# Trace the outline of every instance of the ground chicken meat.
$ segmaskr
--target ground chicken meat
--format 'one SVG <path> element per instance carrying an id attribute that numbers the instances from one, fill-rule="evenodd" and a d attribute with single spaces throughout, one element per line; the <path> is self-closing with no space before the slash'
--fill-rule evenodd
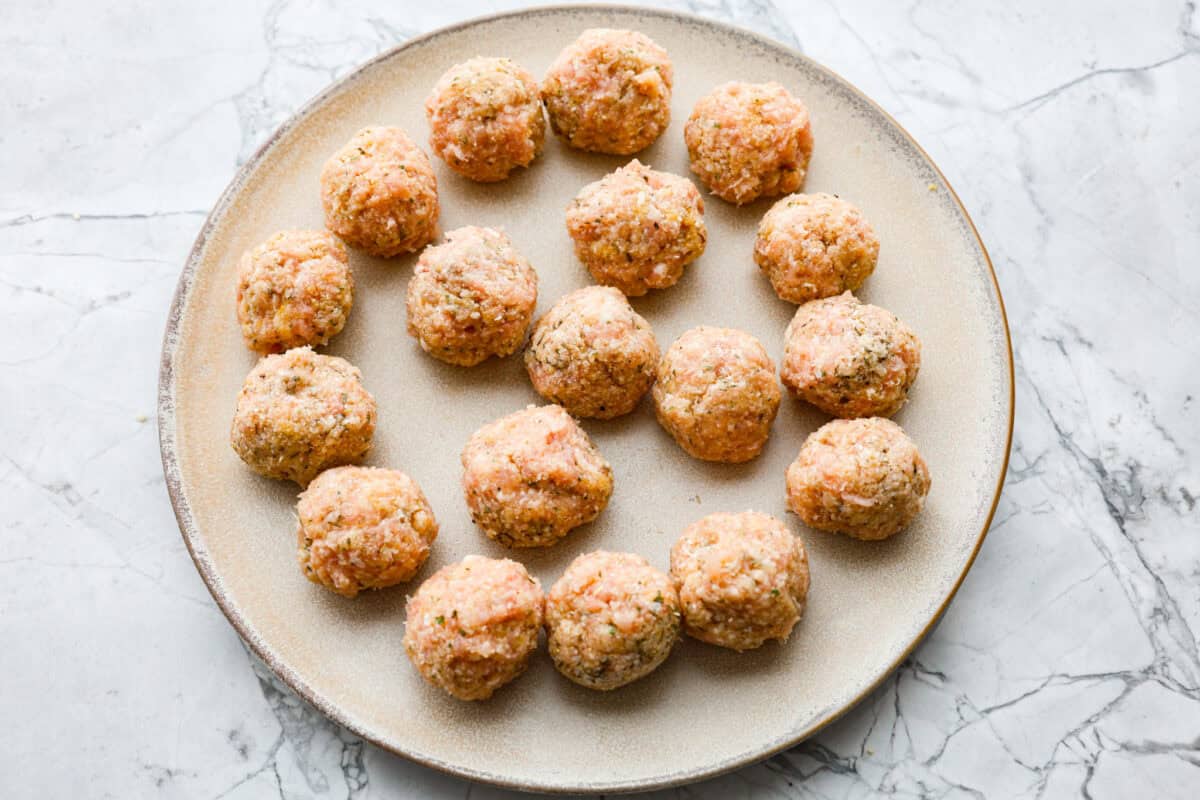
<path id="1" fill-rule="evenodd" d="M 507 356 L 521 348 L 536 306 L 538 281 L 536 272 L 503 232 L 491 228 L 465 227 L 447 233 L 445 243 L 427 248 L 421 255 L 408 286 L 407 299 L 408 331 L 430 355 L 448 363 L 472 367 L 492 356 Z"/>
<path id="2" fill-rule="evenodd" d="M 685 178 L 653 170 L 636 160 L 583 188 L 567 209 L 566 220 L 568 232 L 575 244 L 576 253 L 598 283 L 616 287 L 629 296 L 642 296 L 650 289 L 661 289 L 674 285 L 681 277 L 685 266 L 695 260 L 705 251 L 707 232 L 703 217 L 704 202 L 695 186 Z"/>
<path id="3" fill-rule="evenodd" d="M 265 242 L 243 254 L 238 268 L 237 283 L 237 313 L 244 340 L 250 349 L 262 353 L 276 353 L 306 345 L 323 346 L 344 327 L 353 302 L 353 281 L 346 249 L 338 239 L 325 231 L 289 230 L 277 233 Z"/>
<path id="4" fill-rule="evenodd" d="M 549 546 L 565 536 L 571 529 L 594 520 L 606 506 L 613 489 L 612 469 L 584 431 L 561 406 L 530 407 L 484 426 L 471 437 L 462 454 L 464 495 L 473 520 L 490 538 L 512 547 Z"/>
<path id="5" fill-rule="evenodd" d="M 552 129 L 573 147 L 594 152 L 627 155 L 640 151 L 654 142 L 669 124 L 673 71 L 671 62 L 665 50 L 643 34 L 628 30 L 590 29 L 562 51 L 547 72 L 541 87 Z"/>
<path id="6" fill-rule="evenodd" d="M 607 419 L 631 412 L 653 383 L 660 352 L 648 321 L 635 312 L 623 294 L 615 288 L 594 286 L 581 289 L 564 296 L 535 325 L 525 357 L 526 367 L 534 387 L 544 398 L 562 406 L 573 416 Z"/>
<path id="7" fill-rule="evenodd" d="M 833 195 L 825 194 L 797 194 L 779 200 L 763 218 L 759 227 L 754 249 L 755 262 L 769 279 L 780 299 L 798 304 L 859 289 L 877 265 L 880 244 L 871 225 L 855 206 Z"/>
<path id="8" fill-rule="evenodd" d="M 431 132 L 430 143 L 432 150 L 456 172 L 475 181 L 493 182 L 505 179 L 514 168 L 528 166 L 542 150 L 545 127 L 539 87 L 533 75 L 511 59 L 477 57 L 452 67 L 443 75 L 425 102 L 425 109 Z"/>
<path id="9" fill-rule="evenodd" d="M 763 346 L 752 336 L 739 330 L 701 326 L 685 332 L 667 351 L 659 363 L 653 393 L 657 416 L 661 424 L 690 455 L 703 460 L 736 463 L 754 459 L 764 447 L 781 400 L 781 393 L 772 362 Z"/>
<path id="10" fill-rule="evenodd" d="M 404 646 L 411 661 L 425 680 L 461 700 L 483 700 L 524 672 L 536 647 L 544 613 L 544 596 L 538 582 L 520 563 L 471 555 L 459 562 L 443 568 L 426 580 L 408 601 Z"/>
<path id="11" fill-rule="evenodd" d="M 876 417 L 847 420 L 834 420 L 821 427 L 806 439 L 796 459 L 786 470 L 787 504 L 808 526 L 819 530 L 843 533 L 858 539 L 871 540 L 885 539 L 906 528 L 921 510 L 931 485 L 929 471 L 915 444 L 898 425 L 888 419 Z"/>
<path id="12" fill-rule="evenodd" d="M 757 648 L 770 639 L 785 641 L 803 614 L 810 580 L 807 555 L 803 543 L 783 523 L 770 515 L 754 512 L 712 514 L 688 526 L 671 551 L 671 574 L 680 598 L 684 629 L 689 635 L 706 642 L 739 651 Z"/>
<path id="13" fill-rule="evenodd" d="M 618 688 L 648 675 L 664 661 L 677 641 L 680 628 L 679 600 L 669 578 L 639 555 L 599 551 L 577 557 L 547 595 L 546 618 L 549 652 L 559 672 L 572 681 L 588 688 L 605 691 Z"/>
<path id="14" fill-rule="evenodd" d="M 374 256 L 389 257 L 418 250 L 434 238 L 439 211 L 436 177 L 428 158 L 399 127 L 368 127 L 360 131 L 325 163 L 320 177 L 322 201 L 327 227 L 351 246 Z"/>
<path id="15" fill-rule="evenodd" d="M 267 477 L 292 480 L 304 487 L 323 469 L 358 462 L 369 450 L 376 423 L 376 403 L 363 385 L 361 372 L 342 358 L 316 354 L 309 346 L 262 358 L 247 377 L 239 395 L 231 433 L 231 445 L 245 463 L 258 473 Z"/>
<path id="16" fill-rule="evenodd" d="M 757 84 L 731 82 L 719 86 L 698 101 L 685 127 L 685 138 L 692 169 L 715 195 L 740 206 L 760 198 L 791 193 L 802 188 L 814 145 L 807 107 L 776 82 Z"/>
<path id="17" fill-rule="evenodd" d="M 297 507 L 299 562 L 308 579 L 347 597 L 355 597 L 361 590 L 385 588 L 411 580 L 429 556 L 430 548 L 439 530 L 431 508 L 417 483 L 401 471 L 368 467 L 345 466 L 324 471 L 314 479 L 300 496 Z"/>
<path id="18" fill-rule="evenodd" d="M 839 296 L 809 302 L 800 307 L 787 329 L 784 359 L 781 368 L 782 381 L 795 395 L 831 415 L 844 418 L 893 415 L 902 407 L 918 374 L 921 358 L 921 343 L 912 330 L 891 313 L 877 306 L 862 303 L 847 291 Z"/>

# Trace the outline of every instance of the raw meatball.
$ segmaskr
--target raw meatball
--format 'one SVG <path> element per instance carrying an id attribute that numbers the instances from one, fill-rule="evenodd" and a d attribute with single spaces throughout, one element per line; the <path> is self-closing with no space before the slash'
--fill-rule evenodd
<path id="1" fill-rule="evenodd" d="M 536 647 L 544 613 L 544 597 L 539 583 L 520 563 L 471 555 L 459 562 L 442 568 L 422 584 L 414 596 L 408 599 L 404 645 L 409 658 L 425 680 L 461 700 L 483 700 L 524 672 Z"/>
<path id="2" fill-rule="evenodd" d="M 680 627 L 679 601 L 670 579 L 639 555 L 599 551 L 576 557 L 547 595 L 546 618 L 549 652 L 559 672 L 572 681 L 588 688 L 606 691 L 623 686 L 649 674 L 665 660 L 678 639 Z"/>
<path id="3" fill-rule="evenodd" d="M 430 355 L 451 364 L 473 366 L 492 356 L 508 356 L 521 347 L 536 306 L 538 281 L 536 272 L 503 232 L 491 228 L 465 227 L 447 233 L 445 243 L 428 248 L 421 254 L 408 287 L 407 297 L 408 331 Z"/>
<path id="4" fill-rule="evenodd" d="M 759 198 L 791 193 L 803 186 L 813 147 L 813 138 L 807 108 L 776 82 L 760 84 L 729 82 L 718 87 L 698 101 L 685 127 L 685 138 L 692 169 L 715 195 L 741 206 Z"/>
<path id="5" fill-rule="evenodd" d="M 860 288 L 876 267 L 880 245 L 873 228 L 857 208 L 844 200 L 830 194 L 797 194 L 778 201 L 764 217 L 759 227 L 754 250 L 755 261 L 771 282 L 778 296 L 785 301 L 799 304 Z"/>
<path id="6" fill-rule="evenodd" d="M 685 332 L 667 351 L 659 363 L 653 393 L 657 416 L 661 424 L 690 455 L 703 460 L 736 463 L 754 459 L 764 447 L 781 400 L 781 393 L 772 362 L 763 346 L 752 336 L 739 330 L 701 326 Z"/>
<path id="7" fill-rule="evenodd" d="M 566 218 L 568 233 L 574 241 L 576 253 L 598 283 L 616 287 L 629 296 L 642 296 L 649 290 L 670 287 L 679 280 L 685 266 L 698 258 L 705 249 L 707 233 L 703 218 L 704 204 L 699 192 L 688 179 L 651 169 L 636 160 L 583 188 L 568 208 Z"/>
<path id="8" fill-rule="evenodd" d="M 855 538 L 867 540 L 885 539 L 906 528 L 921 510 L 931 484 L 929 471 L 915 444 L 898 425 L 887 419 L 877 417 L 849 420 L 834 420 L 824 425 L 808 437 L 786 473 L 788 505 L 808 526 L 820 530 L 844 533 Z"/>
<path id="9" fill-rule="evenodd" d="M 475 181 L 490 182 L 504 180 L 514 168 L 528 166 L 542 150 L 545 127 L 539 88 L 534 76 L 510 59 L 477 57 L 450 68 L 441 78 L 425 102 L 426 114 L 431 131 L 430 146 L 454 171 Z"/>
<path id="10" fill-rule="evenodd" d="M 345 466 L 324 471 L 314 479 L 300 496 L 297 507 L 299 559 L 302 570 L 309 579 L 347 597 L 355 597 L 361 590 L 384 588 L 412 579 L 428 557 L 431 545 L 438 533 L 438 526 L 431 508 L 417 483 L 401 471 L 367 467 Z"/>
<path id="11" fill-rule="evenodd" d="M 754 512 L 712 514 L 690 525 L 672 548 L 670 571 L 679 594 L 685 632 L 702 641 L 740 651 L 753 649 L 772 639 L 785 641 L 803 614 L 810 580 L 807 555 L 801 540 L 771 515 Z"/>
<path id="12" fill-rule="evenodd" d="M 292 480 L 304 487 L 323 469 L 358 462 L 369 450 L 376 423 L 376 405 L 373 396 L 363 387 L 361 371 L 342 358 L 316 354 L 309 346 L 262 358 L 246 378 L 238 398 L 231 434 L 231 445 L 245 463 L 258 473 L 267 477 Z"/>
<path id="13" fill-rule="evenodd" d="M 473 520 L 490 538 L 512 547 L 548 546 L 559 540 L 572 529 L 595 519 L 607 504 L 613 489 L 612 469 L 583 430 L 561 406 L 528 407 L 482 427 L 471 437 L 462 454 L 464 494 Z"/>
<path id="14" fill-rule="evenodd" d="M 246 346 L 259 353 L 276 353 L 306 345 L 324 345 L 343 328 L 353 303 L 353 281 L 346 249 L 338 239 L 324 231 L 290 230 L 280 232 L 243 255 L 238 268 L 237 312 Z"/>
<path id="15" fill-rule="evenodd" d="M 633 30 L 589 29 L 562 51 L 549 69 L 542 83 L 542 93 L 553 130 L 571 146 L 588 151 L 624 155 L 640 151 L 654 142 L 669 124 L 673 68 L 666 51 L 646 36 Z"/>
<path id="16" fill-rule="evenodd" d="M 417 250 L 433 239 L 440 211 L 436 177 L 428 158 L 399 127 L 368 127 L 360 131 L 324 165 L 320 179 L 326 226 L 351 246 L 375 256 L 390 257 Z"/>
<path id="17" fill-rule="evenodd" d="M 650 324 L 635 311 L 621 292 L 614 288 L 594 286 L 581 289 L 564 296 L 535 325 L 525 357 L 526 367 L 534 388 L 546 399 L 559 404 L 574 416 L 607 419 L 631 412 L 653 383 L 659 352 Z"/>
<path id="18" fill-rule="evenodd" d="M 893 415 L 902 407 L 918 374 L 921 357 L 920 341 L 912 330 L 891 313 L 877 306 L 862 303 L 847 291 L 839 296 L 810 302 L 800 307 L 786 330 L 785 354 L 781 370 L 782 381 L 795 395 L 831 415 L 844 418 Z"/>

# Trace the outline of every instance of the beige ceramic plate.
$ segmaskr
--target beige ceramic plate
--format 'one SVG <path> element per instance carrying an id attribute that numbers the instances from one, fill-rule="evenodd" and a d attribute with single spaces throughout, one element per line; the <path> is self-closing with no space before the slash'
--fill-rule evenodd
<path id="1" fill-rule="evenodd" d="M 694 18 L 653 11 L 609 8 L 550 8 L 480 19 L 414 40 L 370 63 L 321 95 L 289 122 L 242 168 L 205 225 L 180 281 L 165 340 L 160 403 L 161 442 L 167 482 L 184 537 L 215 599 L 250 646 L 296 691 L 347 728 L 396 753 L 468 778 L 529 789 L 596 792 L 644 789 L 695 780 L 753 761 L 803 739 L 847 710 L 895 667 L 933 625 L 964 576 L 986 532 L 1005 470 L 1012 420 L 1011 356 L 1002 305 L 988 258 L 965 212 L 935 166 L 894 121 L 846 82 L 787 48 L 749 33 Z M 656 424 L 648 403 L 619 421 L 584 424 L 615 468 L 615 496 L 599 520 L 546 551 L 515 553 L 548 587 L 576 554 L 600 548 L 637 551 L 665 570 L 670 546 L 687 523 L 714 511 L 756 509 L 787 519 L 809 545 L 813 580 L 808 611 L 789 642 L 742 655 L 686 640 L 652 677 L 613 693 L 593 693 L 559 678 L 542 650 L 527 674 L 486 703 L 459 703 L 422 683 L 402 652 L 404 587 L 345 600 L 304 580 L 295 562 L 294 485 L 258 478 L 241 464 L 227 443 L 235 396 L 254 359 L 241 343 L 234 316 L 234 274 L 239 254 L 282 227 L 321 227 L 317 174 L 327 155 L 367 124 L 401 125 L 423 142 L 428 135 L 421 102 L 444 68 L 478 54 L 513 56 L 537 75 L 582 29 L 599 26 L 640 29 L 667 48 L 676 66 L 672 126 L 640 159 L 659 169 L 688 175 L 681 128 L 696 98 L 726 79 L 778 80 L 810 106 L 816 143 L 807 189 L 841 194 L 863 208 L 882 240 L 881 261 L 861 296 L 905 318 L 924 339 L 924 364 L 910 402 L 896 418 L 922 447 L 934 479 L 927 506 L 915 527 L 888 542 L 871 544 L 804 530 L 784 506 L 784 468 L 823 416 L 786 398 L 764 456 L 745 466 L 712 465 L 689 459 Z M 446 366 L 424 355 L 405 331 L 404 295 L 414 258 L 380 261 L 354 254 L 356 304 L 346 329 L 327 350 L 360 366 L 381 410 L 372 464 L 402 468 L 422 483 L 443 530 L 420 579 L 469 553 L 513 556 L 475 531 L 461 498 L 459 453 L 472 430 L 537 400 L 517 357 L 468 369 Z M 445 231 L 465 224 L 503 226 L 540 275 L 539 315 L 564 293 L 589 283 L 564 231 L 563 210 L 579 188 L 623 163 L 625 159 L 572 152 L 550 136 L 544 157 L 505 183 L 477 186 L 437 163 Z M 754 231 L 769 202 L 739 208 L 708 198 L 709 248 L 676 287 L 634 301 L 665 347 L 686 329 L 701 323 L 742 328 L 760 338 L 777 359 L 793 307 L 776 299 L 750 258 Z"/>

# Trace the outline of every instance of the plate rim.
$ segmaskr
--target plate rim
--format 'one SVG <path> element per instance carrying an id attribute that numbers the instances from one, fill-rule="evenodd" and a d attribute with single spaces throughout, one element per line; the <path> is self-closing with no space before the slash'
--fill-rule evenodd
<path id="1" fill-rule="evenodd" d="M 925 149 L 891 114 L 840 74 L 789 45 L 749 29 L 693 13 L 609 3 L 560 3 L 476 16 L 420 34 L 387 49 L 353 68 L 296 109 L 240 166 L 207 215 L 180 273 L 166 322 L 160 358 L 157 405 L 157 419 L 161 462 L 172 510 L 191 559 L 219 609 L 254 654 L 297 695 L 335 723 L 385 751 L 455 777 L 509 789 L 557 794 L 578 793 L 595 794 L 651 791 L 709 779 L 761 761 L 803 742 L 849 713 L 886 681 L 938 624 L 973 565 L 990 530 L 1007 476 L 1015 422 L 1015 371 L 1010 326 L 995 267 L 975 223 L 948 179 Z M 577 783 L 521 780 L 440 760 L 430 755 L 406 749 L 355 721 L 336 704 L 308 685 L 254 630 L 231 601 L 202 541 L 183 487 L 176 443 L 175 387 L 176 361 L 184 313 L 200 259 L 216 224 L 267 152 L 284 136 L 334 94 L 375 65 L 444 34 L 503 19 L 579 12 L 602 12 L 663 18 L 718 30 L 721 34 L 739 37 L 807 65 L 864 101 L 900 133 L 947 189 L 982 253 L 998 308 L 1006 353 L 1008 418 L 1000 470 L 989 511 L 967 559 L 948 592 L 913 639 L 851 699 L 804 729 L 790 731 L 765 747 L 687 771 L 637 780 L 617 780 L 601 783 Z"/>

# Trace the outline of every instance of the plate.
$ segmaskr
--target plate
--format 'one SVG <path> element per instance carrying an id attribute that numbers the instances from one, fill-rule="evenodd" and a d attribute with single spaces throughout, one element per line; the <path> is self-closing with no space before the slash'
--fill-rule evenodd
<path id="1" fill-rule="evenodd" d="M 797 743 L 848 710 L 900 663 L 943 612 L 980 547 L 998 499 L 1010 443 L 1013 402 L 1011 353 L 1002 303 L 986 252 L 961 204 L 927 155 L 886 113 L 832 72 L 765 38 L 694 17 L 630 8 L 542 8 L 475 20 L 415 39 L 373 60 L 317 97 L 281 128 L 239 172 L 210 215 L 182 273 L 166 331 L 160 387 L 160 435 L 165 475 L 183 536 L 213 597 L 248 644 L 296 692 L 346 728 L 388 750 L 441 770 L 493 784 L 543 791 L 616 792 L 674 785 L 729 770 Z M 785 508 L 783 470 L 824 416 L 787 397 L 763 456 L 746 465 L 709 464 L 690 459 L 656 423 L 648 401 L 625 419 L 584 424 L 614 468 L 615 497 L 600 518 L 548 550 L 515 552 L 547 589 L 576 554 L 598 549 L 637 551 L 665 570 L 670 546 L 687 524 L 710 512 L 754 509 L 778 515 L 803 535 L 811 555 L 812 585 L 808 610 L 788 642 L 741 655 L 687 639 L 653 676 L 612 693 L 592 693 L 558 676 L 542 648 L 527 674 L 485 703 L 458 703 L 422 682 L 401 648 L 406 587 L 374 593 L 348 601 L 304 580 L 295 560 L 295 485 L 257 478 L 236 458 L 227 441 L 238 389 L 256 359 L 242 345 L 234 314 L 235 268 L 240 254 L 282 227 L 322 227 L 317 178 L 323 161 L 358 129 L 369 124 L 401 125 L 423 144 L 428 134 L 421 101 L 446 67 L 478 54 L 512 56 L 540 76 L 560 49 L 590 26 L 642 30 L 669 50 L 676 68 L 671 127 L 640 159 L 658 169 L 689 175 L 681 128 L 697 98 L 721 82 L 778 80 L 808 104 L 817 143 L 806 190 L 837 193 L 860 205 L 883 241 L 879 267 L 859 296 L 893 311 L 914 327 L 925 343 L 921 376 L 897 420 L 920 445 L 934 478 L 926 508 L 913 528 L 881 544 L 806 531 Z M 442 527 L 433 556 L 417 580 L 470 553 L 513 557 L 474 529 L 461 496 L 459 452 L 479 425 L 538 401 L 517 356 L 464 370 L 430 359 L 405 332 L 404 294 L 415 256 L 382 261 L 355 254 L 356 304 L 345 330 L 326 350 L 358 364 L 379 404 L 378 430 L 369 463 L 404 469 L 422 484 Z M 540 276 L 539 315 L 566 292 L 590 283 L 565 231 L 563 212 L 577 190 L 628 160 L 571 151 L 550 134 L 544 156 L 506 182 L 481 186 L 458 177 L 436 160 L 445 231 L 467 224 L 502 226 L 534 265 Z M 698 323 L 742 328 L 759 338 L 777 360 L 793 306 L 778 300 L 751 260 L 753 233 L 770 200 L 739 208 L 707 197 L 708 250 L 675 287 L 632 301 L 665 346 Z"/>

